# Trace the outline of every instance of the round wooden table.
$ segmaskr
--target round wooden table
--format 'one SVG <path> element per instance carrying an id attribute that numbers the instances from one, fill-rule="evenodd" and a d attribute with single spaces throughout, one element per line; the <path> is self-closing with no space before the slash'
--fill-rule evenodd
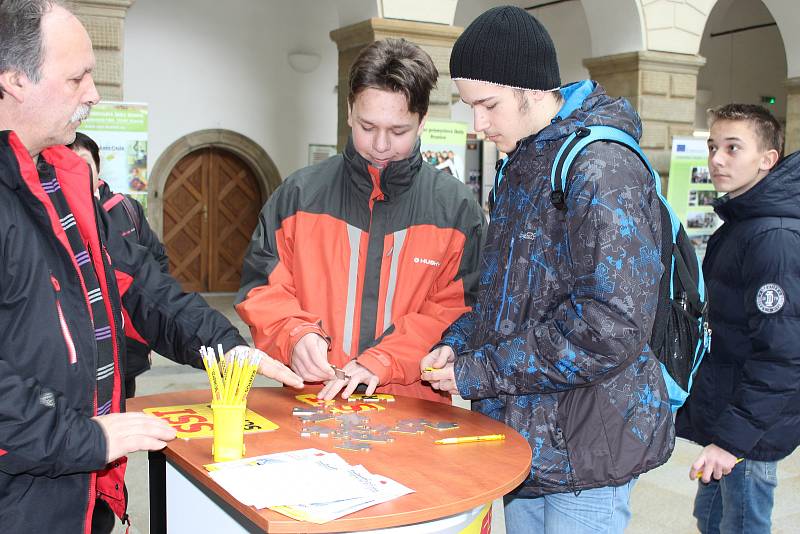
<path id="1" fill-rule="evenodd" d="M 248 395 L 248 408 L 278 425 L 278 430 L 245 435 L 246 457 L 309 448 L 337 453 L 352 465 L 361 464 L 370 472 L 388 477 L 416 491 L 415 492 L 324 524 L 300 522 L 267 509 L 258 510 L 240 503 L 212 480 L 202 465 L 212 463 L 211 439 L 174 440 L 160 453 L 150 454 L 151 502 L 151 533 L 160 532 L 159 501 L 162 497 L 164 460 L 232 515 L 247 523 L 247 531 L 280 532 L 338 532 L 380 529 L 431 521 L 461 513 L 489 503 L 511 491 L 528 476 L 531 460 L 531 450 L 527 441 L 510 427 L 481 414 L 453 406 L 412 398 L 395 396 L 395 402 L 381 402 L 382 411 L 365 411 L 372 425 L 392 426 L 400 420 L 424 418 L 433 421 L 458 423 L 458 429 L 443 431 L 428 429 L 421 435 L 392 434 L 394 441 L 387 443 L 372 443 L 370 451 L 350 451 L 337 448 L 334 438 L 302 437 L 300 421 L 291 414 L 294 407 L 305 406 L 296 396 L 316 393 L 318 388 L 307 387 L 301 391 L 288 388 L 256 388 Z M 210 390 L 161 394 L 130 399 L 127 404 L 128 412 L 149 408 L 210 402 Z M 433 441 L 446 437 L 484 435 L 505 434 L 505 440 L 437 446 Z M 363 406 L 337 398 L 336 407 L 357 411 Z M 167 514 L 171 503 L 166 502 Z"/>

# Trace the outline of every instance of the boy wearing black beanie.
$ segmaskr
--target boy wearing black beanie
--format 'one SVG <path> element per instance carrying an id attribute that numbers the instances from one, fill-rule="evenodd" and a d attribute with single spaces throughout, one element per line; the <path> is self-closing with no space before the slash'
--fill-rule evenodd
<path id="1" fill-rule="evenodd" d="M 530 476 L 504 500 L 508 532 L 622 532 L 630 519 L 629 495 L 637 476 L 667 461 L 674 445 L 674 430 L 669 403 L 659 364 L 648 345 L 662 276 L 660 207 L 653 176 L 633 152 L 619 144 L 594 142 L 581 151 L 568 174 L 563 211 L 551 200 L 551 169 L 568 136 L 583 126 L 610 125 L 639 139 L 642 124 L 627 100 L 610 98 L 598 84 L 589 80 L 561 86 L 555 48 L 544 26 L 520 7 L 502 6 L 483 13 L 465 30 L 454 45 L 449 67 L 463 101 L 474 109 L 475 128 L 509 155 L 498 164 L 489 229 L 483 257 L 477 306 L 449 327 L 438 346 L 421 361 L 422 376 L 434 387 L 472 399 L 472 408 L 510 425 L 529 440 L 533 452 Z"/>

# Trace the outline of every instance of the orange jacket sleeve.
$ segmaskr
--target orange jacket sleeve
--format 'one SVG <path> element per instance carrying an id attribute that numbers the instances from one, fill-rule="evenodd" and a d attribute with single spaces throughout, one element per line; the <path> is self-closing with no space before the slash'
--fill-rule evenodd
<path id="1" fill-rule="evenodd" d="M 280 189 L 268 201 L 261 213 L 244 261 L 241 285 L 237 298 L 236 310 L 244 322 L 249 325 L 255 346 L 288 365 L 295 345 L 303 335 L 313 332 L 329 339 L 321 326 L 320 318 L 302 309 L 296 295 L 293 274 L 291 270 L 293 251 L 295 219 L 293 215 L 278 222 L 274 206 L 280 195 Z"/>

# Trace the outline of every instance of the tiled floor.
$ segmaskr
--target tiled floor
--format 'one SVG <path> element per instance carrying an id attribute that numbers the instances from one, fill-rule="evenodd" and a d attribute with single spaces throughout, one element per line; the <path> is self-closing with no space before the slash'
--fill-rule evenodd
<path id="1" fill-rule="evenodd" d="M 691 513 L 695 484 L 688 480 L 688 469 L 700 449 L 696 445 L 679 440 L 669 462 L 663 466 L 642 476 L 634 488 L 632 499 L 633 518 L 626 533 L 666 534 L 697 533 Z M 779 464 L 778 473 L 779 480 L 773 514 L 773 534 L 800 533 L 800 501 L 797 497 L 800 493 L 800 450 Z M 208 383 L 204 372 L 175 364 L 163 358 L 155 357 L 153 368 L 137 380 L 137 394 L 144 395 L 162 392 L 208 388 Z M 132 534 L 149 533 L 147 464 L 146 453 L 137 453 L 130 457 L 127 477 L 130 499 L 129 511 L 133 520 Z M 232 295 L 206 295 L 208 302 L 222 311 L 237 325 L 249 341 L 249 333 L 232 309 Z M 505 532 L 501 509 L 495 506 L 493 533 L 498 534 Z M 255 386 L 275 385 L 268 380 L 258 377 Z M 125 529 L 117 528 L 114 533 L 123 533 Z"/>

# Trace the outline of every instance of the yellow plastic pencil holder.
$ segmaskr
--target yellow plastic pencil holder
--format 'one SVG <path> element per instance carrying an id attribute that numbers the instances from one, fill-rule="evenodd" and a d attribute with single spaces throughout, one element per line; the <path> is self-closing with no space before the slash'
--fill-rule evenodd
<path id="1" fill-rule="evenodd" d="M 243 439 L 246 404 L 230 405 L 217 404 L 211 403 L 213 415 L 213 439 L 212 454 L 215 462 L 237 460 L 243 457 L 245 450 Z"/>

